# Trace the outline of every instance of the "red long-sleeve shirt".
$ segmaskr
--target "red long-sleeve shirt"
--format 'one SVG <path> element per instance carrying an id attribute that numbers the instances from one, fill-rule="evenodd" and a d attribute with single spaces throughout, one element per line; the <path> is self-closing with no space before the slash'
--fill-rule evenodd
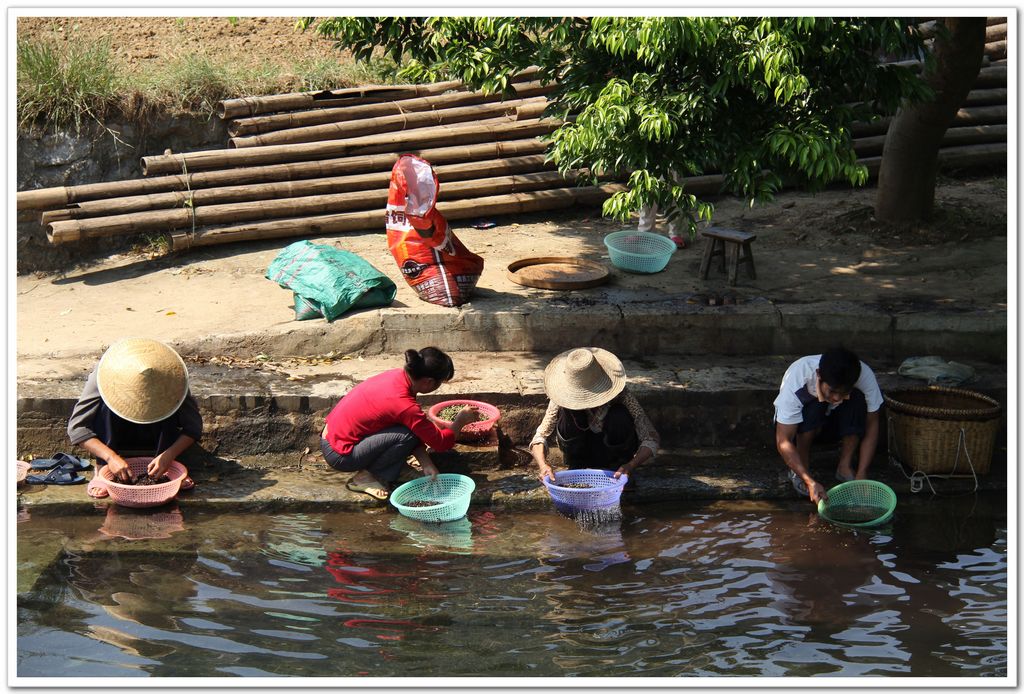
<path id="1" fill-rule="evenodd" d="M 440 429 L 430 421 L 415 400 L 410 379 L 404 369 L 399 368 L 381 373 L 366 380 L 356 386 L 339 401 L 327 416 L 327 439 L 332 448 L 341 455 L 348 455 L 356 443 L 370 435 L 395 425 L 404 425 L 424 444 L 437 451 L 446 451 L 454 446 L 456 435 L 452 429 Z"/>

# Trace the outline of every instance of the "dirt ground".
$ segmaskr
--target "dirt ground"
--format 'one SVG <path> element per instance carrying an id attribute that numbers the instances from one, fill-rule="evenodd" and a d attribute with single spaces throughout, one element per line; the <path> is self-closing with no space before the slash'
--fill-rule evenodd
<path id="1" fill-rule="evenodd" d="M 940 311 L 1006 310 L 1008 293 L 1005 178 L 977 177 L 959 180 L 943 179 L 938 192 L 942 223 L 887 236 L 874 232 L 869 211 L 875 188 L 830 190 L 820 193 L 784 192 L 771 204 L 749 208 L 739 200 L 719 200 L 715 223 L 757 233 L 753 248 L 758 278 L 743 277 L 734 289 L 714 269 L 708 281 L 699 280 L 700 243 L 676 253 L 665 271 L 652 275 L 637 275 L 614 270 L 610 287 L 573 293 L 562 300 L 617 302 L 667 299 L 692 302 L 702 297 L 734 296 L 738 303 L 761 298 L 784 303 L 853 302 L 889 310 Z M 290 293 L 263 277 L 270 262 L 293 238 L 207 248 L 161 257 L 132 253 L 87 263 L 60 276 L 27 275 L 16 278 L 18 357 L 43 359 L 96 354 L 120 335 L 141 334 L 183 345 L 213 335 L 276 333 L 295 329 Z M 515 310 L 525 301 L 549 301 L 559 293 L 521 287 L 507 280 L 505 269 L 512 261 L 526 256 L 574 255 L 608 263 L 602 238 L 626 225 L 601 217 L 596 207 L 516 218 L 497 218 L 498 227 L 479 231 L 460 221 L 452 227 L 466 245 L 486 260 L 472 308 L 489 311 Z M 420 301 L 402 278 L 384 240 L 382 219 L 381 231 L 315 237 L 311 239 L 355 252 L 393 279 L 399 289 L 393 308 L 419 314 L 452 311 Z M 38 320 L 42 315 L 61 322 L 63 329 L 56 336 L 51 320 Z M 1016 258 L 1010 258 L 1010 270 L 1016 271 Z"/>
<path id="2" fill-rule="evenodd" d="M 770 204 L 748 208 L 741 200 L 717 200 L 714 224 L 757 233 L 754 249 L 758 277 L 730 290 L 716 274 L 706 283 L 697 278 L 700 244 L 677 253 L 666 271 L 649 277 L 616 273 L 613 283 L 630 291 L 686 297 L 730 293 L 740 301 L 759 297 L 794 303 L 844 300 L 898 306 L 931 305 L 952 308 L 1007 308 L 1008 267 L 1016 272 L 1016 258 L 1008 256 L 1006 175 L 976 175 L 960 178 L 941 178 L 937 191 L 938 214 L 934 223 L 897 230 L 882 228 L 871 216 L 875 188 L 835 188 L 815 194 L 787 191 Z M 292 238 L 152 257 L 142 250 L 110 258 L 88 259 L 59 277 L 32 275 L 17 278 L 17 341 L 19 354 L 56 354 L 90 345 L 95 351 L 118 335 L 137 333 L 181 343 L 208 334 L 293 326 L 290 294 L 263 278 L 268 263 Z M 20 39 L 52 34 L 68 40 L 77 35 L 89 40 L 110 37 L 115 54 L 139 71 L 187 52 L 204 52 L 254 66 L 268 60 L 287 65 L 302 59 L 338 55 L 329 42 L 295 30 L 295 17 L 171 17 L 20 17 L 17 26 Z M 517 217 L 497 218 L 498 227 L 481 232 L 459 222 L 452 226 L 468 247 L 485 257 L 486 267 L 480 285 L 482 295 L 521 296 L 531 293 L 505 279 L 506 265 L 523 256 L 568 255 L 606 259 L 602 236 L 628 225 L 601 217 L 597 208 Z M 357 252 L 395 280 L 399 290 L 395 306 L 428 310 L 401 278 L 379 231 L 313 239 Z M 38 317 L 47 315 L 60 321 L 75 339 L 54 338 L 51 323 Z"/>
<path id="3" fill-rule="evenodd" d="M 302 61 L 340 55 L 330 41 L 317 37 L 313 31 L 299 32 L 295 27 L 297 17 L 175 17 L 99 17 L 68 16 L 64 17 L 18 17 L 17 38 L 32 40 L 55 38 L 64 43 L 80 39 L 86 44 L 103 39 L 110 39 L 112 53 L 132 71 L 141 71 L 153 65 L 165 64 L 183 55 L 194 53 L 205 54 L 212 58 L 222 57 L 240 66 L 254 68 L 266 63 L 287 67 Z"/>

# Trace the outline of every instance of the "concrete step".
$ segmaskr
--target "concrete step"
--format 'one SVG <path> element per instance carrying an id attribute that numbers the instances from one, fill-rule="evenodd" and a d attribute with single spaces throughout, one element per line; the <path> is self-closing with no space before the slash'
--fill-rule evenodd
<path id="1" fill-rule="evenodd" d="M 330 408 L 355 384 L 384 370 L 401 366 L 404 360 L 395 356 L 355 357 L 345 356 L 282 360 L 242 360 L 226 357 L 189 364 L 192 389 L 203 411 L 206 428 L 202 444 L 208 452 L 231 457 L 318 451 L 318 433 Z M 738 357 L 683 357 L 676 355 L 650 360 L 624 360 L 630 387 L 661 434 L 664 447 L 743 447 L 755 449 L 773 446 L 773 406 L 783 372 L 796 356 Z M 466 397 L 492 403 L 501 409 L 502 447 L 527 444 L 540 420 L 547 402 L 542 377 L 549 357 L 531 353 L 477 353 L 457 353 L 455 379 L 433 394 L 419 397 L 424 408 L 439 401 Z M 88 359 L 52 361 L 19 360 L 17 455 L 43 455 L 68 448 L 65 432 L 68 417 L 94 363 Z M 1007 402 L 1007 380 L 1005 368 L 970 360 L 978 376 L 965 387 Z M 923 381 L 898 376 L 896 362 L 876 361 L 872 364 L 884 392 L 894 392 L 924 385 Z"/>
<path id="2" fill-rule="evenodd" d="M 729 356 L 820 352 L 836 344 L 854 345 L 865 358 L 895 359 L 905 355 L 942 354 L 950 358 L 967 357 L 997 362 L 1007 358 L 1007 320 L 1005 307 L 947 309 L 942 307 L 920 310 L 910 306 L 873 306 L 852 302 L 783 303 L 755 296 L 734 305 L 707 306 L 689 302 L 698 294 L 613 289 L 592 289 L 587 297 L 558 294 L 519 301 L 504 299 L 479 300 L 459 308 L 389 308 L 356 312 L 331 325 L 320 321 L 286 322 L 258 332 L 242 331 L 208 334 L 190 339 L 170 339 L 182 354 L 206 358 L 223 355 L 251 358 L 264 354 L 275 358 L 331 353 L 369 356 L 395 354 L 432 345 L 448 352 L 521 352 L 556 353 L 573 346 L 600 346 L 623 356 L 719 354 Z M 46 353 L 28 352 L 25 356 L 98 357 L 104 345 L 92 343 L 86 353 L 65 351 L 60 344 Z"/>
<path id="3" fill-rule="evenodd" d="M 640 300 L 615 290 L 597 291 L 586 300 L 556 296 L 543 301 L 512 306 L 488 306 L 484 301 L 440 313 L 385 309 L 357 314 L 346 320 L 343 329 L 328 329 L 321 325 L 298 325 L 285 332 L 204 337 L 184 346 L 195 355 L 237 354 L 241 356 L 311 354 L 324 350 L 342 353 L 395 354 L 430 344 L 448 352 L 523 352 L 555 353 L 573 345 L 600 346 L 621 355 L 751 355 L 821 351 L 837 343 L 855 344 L 867 356 L 892 358 L 896 355 L 939 353 L 995 360 L 1006 358 L 1006 311 L 995 309 L 923 312 L 871 307 L 849 302 L 787 304 L 756 297 L 737 305 L 705 306 L 688 303 L 693 295 L 664 295 Z"/>
<path id="4" fill-rule="evenodd" d="M 317 455 L 248 456 L 240 460 L 201 455 L 188 461 L 190 474 L 197 483 L 195 489 L 179 494 L 177 504 L 184 509 L 199 508 L 222 511 L 293 512 L 356 509 L 393 513 L 395 509 L 344 488 L 349 475 L 331 470 Z M 663 451 L 654 462 L 639 468 L 623 495 L 624 504 L 672 501 L 727 499 L 733 500 L 798 499 L 786 475 L 786 468 L 772 451 L 721 447 L 713 449 L 675 449 Z M 471 475 L 477 484 L 472 503 L 474 507 L 494 506 L 528 510 L 550 509 L 553 505 L 545 488 L 539 483 L 533 467 L 522 462 L 506 469 L 478 469 L 457 461 L 439 461 L 440 470 Z M 18 506 L 32 514 L 62 514 L 86 512 L 112 504 L 109 499 L 91 500 L 84 486 L 18 486 Z M 907 475 L 880 455 L 871 469 L 871 478 L 888 483 L 902 498 L 913 495 Z M 812 472 L 827 487 L 834 486 L 835 451 L 817 451 L 812 461 Z M 932 480 L 935 491 L 942 494 L 964 494 L 974 490 L 974 479 Z M 1005 468 L 994 468 L 990 475 L 978 477 L 980 491 L 1006 490 Z M 926 485 L 918 496 L 929 496 L 933 490 Z"/>
<path id="5" fill-rule="evenodd" d="M 212 248 L 160 259 L 116 258 L 57 277 L 18 276 L 17 349 L 19 357 L 98 357 L 107 342 L 126 335 L 144 335 L 173 343 L 184 353 L 205 356 L 308 356 L 333 351 L 340 354 L 395 354 L 432 344 L 451 352 L 558 352 L 579 344 L 605 347 L 624 357 L 651 355 L 749 355 L 811 353 L 840 342 L 854 346 L 866 357 L 894 359 L 927 353 L 1004 362 L 1007 344 L 1006 264 L 991 261 L 1006 258 L 1006 237 L 967 238 L 948 244 L 884 246 L 832 226 L 809 227 L 801 211 L 821 205 L 812 194 L 790 194 L 755 213 L 739 201 L 728 199 L 716 204 L 716 223 L 756 233 L 757 276 L 730 287 L 718 271 L 700 280 L 701 243 L 675 254 L 664 272 L 637 275 L 612 267 L 602 238 L 626 225 L 576 209 L 560 215 L 527 216 L 489 231 L 458 227 L 460 239 L 487 261 L 471 303 L 455 309 L 422 302 L 402 277 L 380 233 L 352 233 L 316 238 L 360 255 L 396 282 L 398 296 L 388 308 L 349 312 L 336 321 L 295 321 L 290 292 L 264 277 L 267 267 L 290 239 Z M 524 287 L 506 277 L 507 265 L 528 256 L 572 256 L 604 263 L 611 271 L 608 285 L 569 293 Z M 871 203 L 871 190 L 846 191 L 839 208 Z M 736 305 L 703 305 L 700 297 L 736 298 Z M 53 317 L 65 330 L 54 336 L 52 322 L 39 317 Z"/>

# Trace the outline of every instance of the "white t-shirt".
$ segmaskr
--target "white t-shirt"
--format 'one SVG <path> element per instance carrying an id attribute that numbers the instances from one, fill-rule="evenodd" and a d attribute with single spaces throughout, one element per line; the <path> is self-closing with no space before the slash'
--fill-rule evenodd
<path id="1" fill-rule="evenodd" d="M 803 357 L 792 363 L 784 375 L 778 396 L 775 400 L 775 422 L 782 424 L 800 424 L 803 420 L 802 414 L 803 404 L 796 393 L 805 386 L 808 392 L 817 399 L 816 388 L 817 376 L 816 372 L 821 358 L 821 354 Z M 883 398 L 873 371 L 862 360 L 860 376 L 853 387 L 864 394 L 868 412 L 877 412 L 883 403 Z M 837 405 L 830 404 L 828 409 L 830 413 Z"/>

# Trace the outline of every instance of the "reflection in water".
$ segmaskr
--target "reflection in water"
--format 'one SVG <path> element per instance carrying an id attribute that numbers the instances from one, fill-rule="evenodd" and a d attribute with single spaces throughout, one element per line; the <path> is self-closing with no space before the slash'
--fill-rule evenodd
<path id="1" fill-rule="evenodd" d="M 174 503 L 155 509 L 133 509 L 112 504 L 107 507 L 106 515 L 103 525 L 99 528 L 99 532 L 110 537 L 118 537 L 128 540 L 164 539 L 185 529 L 183 515 Z"/>
<path id="2" fill-rule="evenodd" d="M 422 548 L 433 547 L 446 548 L 457 553 L 466 553 L 459 550 L 471 550 L 473 546 L 472 532 L 473 528 L 472 522 L 466 517 L 454 521 L 439 523 L 425 523 L 402 516 L 398 516 L 389 523 L 390 528 L 406 535 L 412 544 Z"/>
<path id="3" fill-rule="evenodd" d="M 19 525 L 19 556 L 45 537 L 55 557 L 19 597 L 18 673 L 22 676 L 561 676 L 1005 676 L 1007 670 L 1006 545 L 1005 500 L 960 499 L 903 500 L 891 526 L 875 532 L 842 529 L 823 522 L 802 504 L 729 503 L 630 509 L 615 523 L 585 528 L 553 511 L 528 514 L 473 510 L 466 519 L 442 526 L 418 523 L 393 514 L 283 514 L 264 516 L 186 514 L 186 530 L 155 540 L 124 540 L 125 533 L 95 534 L 93 519 L 34 519 Z M 65 538 L 59 546 L 51 541 L 59 528 Z"/>

